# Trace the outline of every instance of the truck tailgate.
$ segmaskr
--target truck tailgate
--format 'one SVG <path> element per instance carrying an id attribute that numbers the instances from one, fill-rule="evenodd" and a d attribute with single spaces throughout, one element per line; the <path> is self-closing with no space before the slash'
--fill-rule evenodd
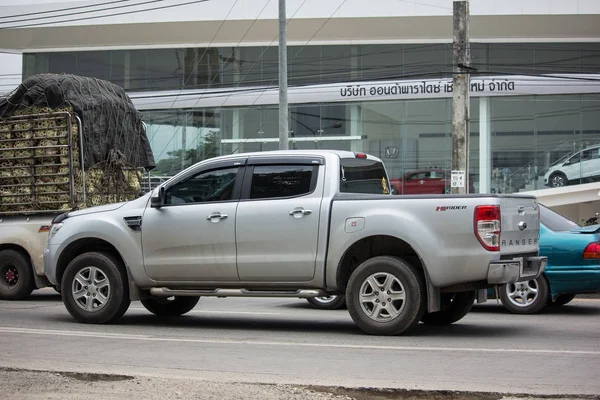
<path id="1" fill-rule="evenodd" d="M 518 254 L 537 253 L 538 249 L 539 231 L 540 227 L 539 222 L 539 207 L 536 201 L 533 197 L 511 196 L 501 196 L 499 199 L 501 214 L 501 225 L 500 248 L 501 254 L 511 255 Z"/>

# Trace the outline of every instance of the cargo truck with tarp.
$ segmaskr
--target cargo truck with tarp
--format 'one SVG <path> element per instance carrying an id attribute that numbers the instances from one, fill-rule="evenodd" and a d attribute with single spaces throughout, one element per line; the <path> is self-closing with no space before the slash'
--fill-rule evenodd
<path id="1" fill-rule="evenodd" d="M 155 167 L 154 159 L 140 114 L 122 88 L 109 82 L 97 79 L 70 75 L 41 74 L 28 78 L 13 91 L 0 100 L 0 299 L 21 299 L 27 297 L 34 289 L 49 286 L 43 272 L 43 253 L 52 219 L 61 213 L 89 207 L 132 200 L 140 195 L 145 173 Z"/>

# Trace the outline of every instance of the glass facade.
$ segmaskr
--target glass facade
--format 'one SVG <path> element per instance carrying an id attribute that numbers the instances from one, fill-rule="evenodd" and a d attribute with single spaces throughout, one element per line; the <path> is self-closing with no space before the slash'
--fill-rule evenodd
<path id="1" fill-rule="evenodd" d="M 225 47 L 221 48 L 201 48 L 126 50 L 33 53 L 25 54 L 23 65 L 24 78 L 37 73 L 69 73 L 109 80 L 131 91 L 242 86 L 276 86 L 278 69 L 277 47 Z M 452 53 L 450 44 L 376 44 L 370 45 L 292 46 L 288 47 L 288 61 L 289 85 L 295 85 L 370 80 L 452 76 Z M 600 68 L 600 43 L 544 43 L 492 44 L 473 43 L 471 47 L 472 65 L 484 74 L 540 74 L 563 73 L 598 73 Z"/>
<path id="2" fill-rule="evenodd" d="M 470 175 L 474 192 L 509 193 L 543 188 L 564 179 L 569 184 L 583 183 L 600 177 L 600 151 L 593 146 L 600 145 L 600 93 L 475 97 L 471 99 Z M 290 147 L 297 149 L 336 149 L 370 153 L 383 159 L 398 193 L 443 193 L 449 190 L 451 159 L 451 98 L 422 100 L 367 101 L 299 104 L 290 104 Z M 24 77 L 41 72 L 70 73 L 107 79 L 132 91 L 199 89 L 211 87 L 277 86 L 277 47 L 241 47 L 237 48 L 210 48 L 128 50 L 26 54 L 24 58 Z M 245 107 L 142 110 L 158 167 L 153 173 L 158 176 L 169 176 L 194 163 L 216 155 L 278 149 L 278 111 L 276 105 L 250 106 Z M 297 85 L 390 79 L 438 78 L 451 76 L 451 45 L 445 44 L 401 45 L 375 45 L 321 46 L 289 47 L 289 85 Z M 483 75 L 600 74 L 600 43 L 554 43 L 484 44 L 473 43 L 472 48 L 473 66 Z"/>

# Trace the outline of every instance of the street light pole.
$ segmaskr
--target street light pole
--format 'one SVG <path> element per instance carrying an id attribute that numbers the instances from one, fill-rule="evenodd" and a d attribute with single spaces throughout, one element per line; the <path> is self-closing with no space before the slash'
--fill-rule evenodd
<path id="1" fill-rule="evenodd" d="M 288 150 L 289 146 L 288 141 L 289 128 L 288 121 L 287 70 L 287 41 L 286 0 L 279 0 L 279 150 Z"/>

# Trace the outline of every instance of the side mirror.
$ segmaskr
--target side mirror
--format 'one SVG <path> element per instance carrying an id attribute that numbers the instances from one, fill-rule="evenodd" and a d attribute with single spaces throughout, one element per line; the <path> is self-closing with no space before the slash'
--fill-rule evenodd
<path id="1" fill-rule="evenodd" d="M 151 197 L 151 207 L 154 208 L 158 208 L 162 207 L 165 203 L 165 191 L 164 186 L 161 186 L 158 192 L 158 196 L 154 197 Z"/>

